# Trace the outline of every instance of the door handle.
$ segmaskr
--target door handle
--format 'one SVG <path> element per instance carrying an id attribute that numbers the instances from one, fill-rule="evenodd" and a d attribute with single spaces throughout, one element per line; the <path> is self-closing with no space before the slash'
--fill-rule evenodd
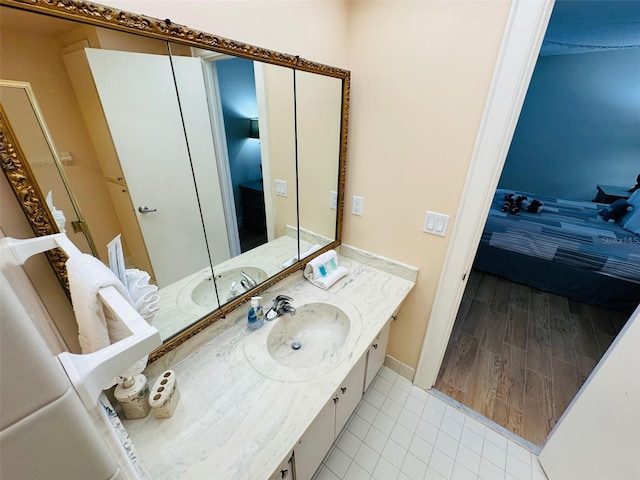
<path id="1" fill-rule="evenodd" d="M 138 209 L 139 212 L 143 214 L 152 213 L 157 211 L 157 209 L 150 209 L 146 206 L 140 206 Z"/>

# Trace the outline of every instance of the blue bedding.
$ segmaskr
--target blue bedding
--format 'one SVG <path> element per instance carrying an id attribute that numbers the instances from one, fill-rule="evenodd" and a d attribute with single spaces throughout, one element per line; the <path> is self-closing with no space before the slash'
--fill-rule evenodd
<path id="1" fill-rule="evenodd" d="M 573 201 L 509 190 L 498 189 L 495 194 L 494 198 L 481 240 L 481 246 L 488 246 L 552 262 L 557 264 L 604 275 L 626 281 L 640 284 L 640 237 L 623 229 L 620 224 L 605 222 L 597 213 L 607 205 L 588 202 Z M 544 203 L 541 213 L 530 213 L 522 210 L 518 216 L 501 211 L 506 193 L 527 196 L 529 200 L 538 199 Z"/>

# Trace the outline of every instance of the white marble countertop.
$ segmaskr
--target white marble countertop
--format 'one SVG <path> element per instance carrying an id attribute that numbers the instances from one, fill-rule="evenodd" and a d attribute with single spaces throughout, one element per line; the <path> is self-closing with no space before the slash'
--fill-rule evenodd
<path id="1" fill-rule="evenodd" d="M 255 480 L 266 480 L 291 451 L 298 440 L 413 287 L 418 270 L 381 259 L 365 256 L 359 259 L 377 266 L 373 267 L 354 259 L 359 256 L 351 249 L 348 256 L 341 256 L 340 261 L 351 273 L 326 291 L 312 285 L 297 272 L 264 293 L 265 300 L 283 291 L 293 298 L 292 304 L 296 306 L 296 299 L 321 295 L 327 302 L 354 306 L 360 314 L 360 333 L 350 337 L 345 360 L 316 378 L 304 381 L 286 381 L 270 378 L 260 373 L 248 362 L 244 346 L 246 336 L 259 334 L 247 330 L 246 312 L 248 304 L 243 305 L 234 313 L 219 321 L 151 365 L 146 372 L 150 383 L 165 370 L 170 368 L 175 371 L 181 396 L 173 417 L 159 420 L 151 413 L 144 419 L 123 421 L 137 451 L 153 479 L 195 479 L 210 478 Z"/>

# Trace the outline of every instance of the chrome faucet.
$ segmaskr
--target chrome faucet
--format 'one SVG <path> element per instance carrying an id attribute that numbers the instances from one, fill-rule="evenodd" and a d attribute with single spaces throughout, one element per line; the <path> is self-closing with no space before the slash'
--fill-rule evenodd
<path id="1" fill-rule="evenodd" d="M 241 281 L 242 286 L 247 290 L 251 288 L 256 287 L 258 283 L 253 279 L 250 275 L 243 271 L 241 271 L 241 276 L 244 277 Z"/>
<path id="2" fill-rule="evenodd" d="M 296 308 L 292 306 L 289 302 L 293 300 L 292 298 L 285 295 L 278 295 L 273 301 L 271 308 L 267 312 L 265 316 L 268 321 L 273 320 L 278 317 L 287 313 L 295 316 Z"/>

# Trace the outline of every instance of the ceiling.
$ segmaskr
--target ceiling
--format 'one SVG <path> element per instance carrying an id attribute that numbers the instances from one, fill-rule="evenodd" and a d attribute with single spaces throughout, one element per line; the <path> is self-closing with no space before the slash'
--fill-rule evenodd
<path id="1" fill-rule="evenodd" d="M 540 55 L 553 55 L 582 53 L 606 50 L 632 48 L 640 48 L 640 0 L 556 0 L 541 50 Z"/>

